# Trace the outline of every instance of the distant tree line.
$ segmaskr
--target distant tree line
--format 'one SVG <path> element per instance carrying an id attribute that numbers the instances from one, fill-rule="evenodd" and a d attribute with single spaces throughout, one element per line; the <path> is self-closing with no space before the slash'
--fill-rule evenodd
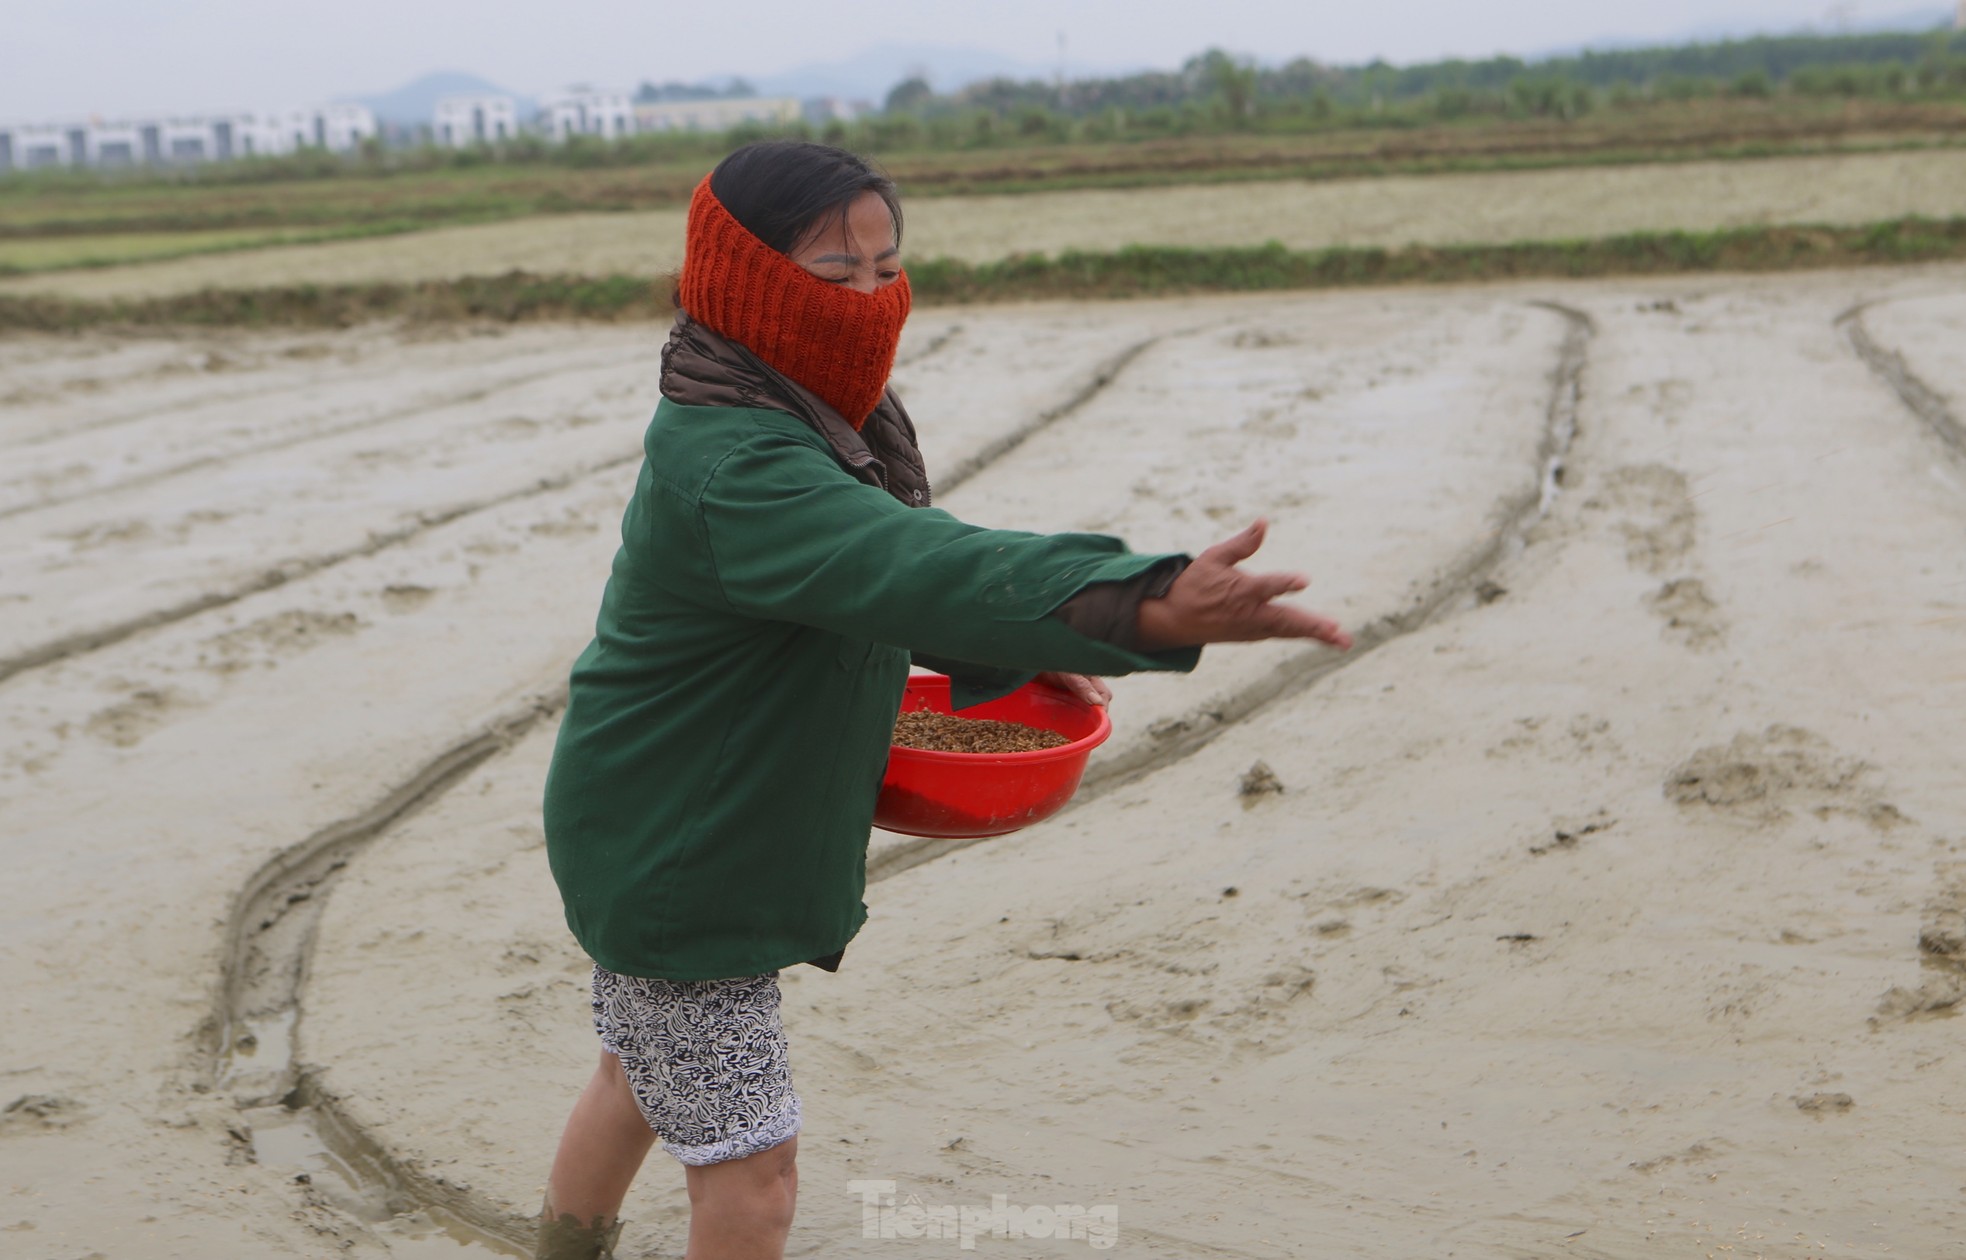
<path id="1" fill-rule="evenodd" d="M 1702 44 L 1582 53 L 1530 62 L 1508 56 L 1396 66 L 1380 61 L 1358 66 L 1332 66 L 1302 57 L 1272 68 L 1213 49 L 1188 60 L 1179 70 L 1059 83 L 997 79 L 938 95 L 919 77 L 898 83 L 886 100 L 887 131 L 982 143 L 1001 138 L 1075 135 L 1092 140 L 1121 132 L 1187 132 L 1210 127 L 1448 120 L 1468 116 L 1575 118 L 1600 107 L 1707 97 L 1885 97 L 1939 99 L 1966 97 L 1966 34 L 1941 32 L 1767 37 Z"/>
<path id="2" fill-rule="evenodd" d="M 746 141 L 774 136 L 811 138 L 875 153 L 1027 146 L 1070 141 L 1100 143 L 1240 131 L 1285 133 L 1360 128 L 1407 128 L 1469 120 L 1566 119 L 1660 102 L 1853 99 L 1966 102 L 1966 33 L 1766 37 L 1707 44 L 1586 52 L 1530 62 L 1511 57 L 1394 65 L 1334 66 L 1303 58 L 1268 67 L 1214 48 L 1189 59 L 1178 70 L 1064 82 L 989 80 L 944 95 L 918 76 L 895 85 L 882 111 L 856 120 L 767 126 L 744 122 L 728 132 L 649 133 L 610 141 L 580 134 L 556 146 L 533 134 L 464 149 L 367 145 L 352 158 L 313 151 L 170 173 L 169 181 L 240 183 L 462 168 L 499 164 L 608 168 L 713 158 Z M 643 102 L 755 95 L 753 84 L 734 78 L 716 83 L 644 82 L 635 95 Z M 61 171 L 12 174 L 11 185 L 86 184 L 109 175 Z"/>

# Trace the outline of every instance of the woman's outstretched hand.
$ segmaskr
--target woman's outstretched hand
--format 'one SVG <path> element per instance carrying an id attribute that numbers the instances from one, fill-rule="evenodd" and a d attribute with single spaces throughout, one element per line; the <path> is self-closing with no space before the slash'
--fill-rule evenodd
<path id="1" fill-rule="evenodd" d="M 1262 546 L 1268 523 L 1260 519 L 1232 537 L 1205 550 L 1177 577 L 1164 597 L 1141 602 L 1136 634 L 1141 650 L 1154 651 L 1214 643 L 1283 638 L 1310 638 L 1343 650 L 1352 647 L 1352 638 L 1333 620 L 1276 600 L 1307 587 L 1309 578 L 1295 573 L 1246 573 L 1238 567 Z"/>

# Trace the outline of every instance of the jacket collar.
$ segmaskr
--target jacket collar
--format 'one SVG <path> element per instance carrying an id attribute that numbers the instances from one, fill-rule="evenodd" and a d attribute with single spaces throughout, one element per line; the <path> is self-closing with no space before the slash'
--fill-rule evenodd
<path id="1" fill-rule="evenodd" d="M 883 488 L 909 507 L 928 506 L 931 490 L 912 422 L 891 388 L 858 430 L 820 397 L 766 364 L 746 347 L 697 322 L 680 309 L 663 353 L 659 384 L 661 395 L 681 405 L 764 408 L 786 412 L 805 422 L 824 439 L 842 465 L 860 479 Z"/>

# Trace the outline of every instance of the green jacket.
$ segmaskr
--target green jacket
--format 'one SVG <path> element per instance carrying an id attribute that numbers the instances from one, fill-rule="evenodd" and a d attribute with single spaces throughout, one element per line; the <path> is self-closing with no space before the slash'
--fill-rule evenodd
<path id="1" fill-rule="evenodd" d="M 1088 584 L 1131 579 L 1166 557 L 1130 555 L 1119 540 L 1091 534 L 1041 535 L 973 527 L 936 508 L 912 508 L 848 472 L 814 429 L 783 410 L 679 405 L 665 399 L 656 410 L 592 641 L 573 667 L 570 698 L 547 779 L 544 814 L 549 859 L 575 938 L 601 966 L 625 974 L 687 981 L 767 973 L 842 949 L 864 921 L 865 859 L 871 819 L 912 654 L 1023 672 L 1058 670 L 1104 675 L 1194 668 L 1197 648 L 1143 655 L 1082 636 L 1049 613 Z"/>

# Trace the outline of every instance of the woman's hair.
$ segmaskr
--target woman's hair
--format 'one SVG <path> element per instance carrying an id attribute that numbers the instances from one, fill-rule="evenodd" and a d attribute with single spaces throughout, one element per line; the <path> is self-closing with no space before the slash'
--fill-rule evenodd
<path id="1" fill-rule="evenodd" d="M 843 221 L 850 203 L 864 191 L 878 193 L 893 219 L 896 245 L 901 241 L 902 216 L 894 181 L 864 158 L 836 147 L 806 141 L 772 140 L 748 144 L 725 157 L 711 173 L 711 191 L 731 216 L 771 249 L 786 255 L 815 231 Z"/>

